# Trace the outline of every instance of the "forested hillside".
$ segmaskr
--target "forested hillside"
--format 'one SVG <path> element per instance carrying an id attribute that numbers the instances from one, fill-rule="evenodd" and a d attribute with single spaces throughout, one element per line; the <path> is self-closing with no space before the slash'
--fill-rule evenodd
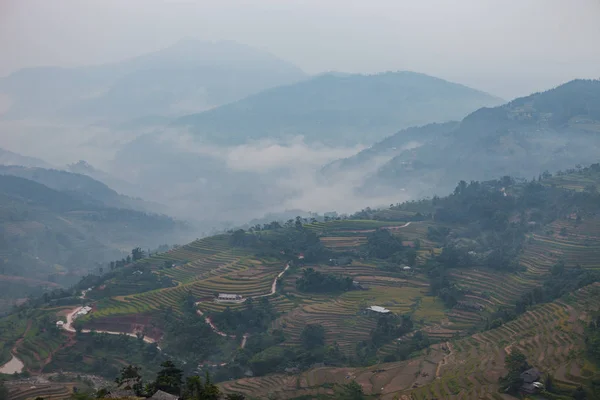
<path id="1" fill-rule="evenodd" d="M 402 188 L 415 199 L 436 194 L 440 195 L 450 191 L 457 180 L 486 180 L 505 175 L 529 179 L 545 171 L 557 171 L 571 168 L 579 164 L 596 163 L 600 147 L 600 80 L 575 80 L 548 91 L 517 99 L 504 105 L 492 108 L 483 108 L 471 114 L 455 125 L 429 125 L 413 130 L 401 131 L 395 135 L 348 159 L 337 162 L 324 169 L 324 176 L 333 182 L 343 178 L 345 174 L 355 175 L 365 171 L 360 190 L 365 193 L 386 193 Z"/>
<path id="2" fill-rule="evenodd" d="M 357 75 L 325 74 L 302 82 L 265 91 L 231 104 L 201 113 L 180 118 L 175 124 L 188 127 L 198 140 L 225 145 L 234 145 L 261 139 L 284 139 L 300 135 L 308 142 L 319 142 L 337 146 L 374 143 L 397 129 L 434 122 L 443 122 L 460 119 L 477 108 L 498 105 L 502 100 L 485 93 L 460 85 L 422 74 L 407 72 L 391 72 L 374 75 Z"/>
<path id="3" fill-rule="evenodd" d="M 0 165 L 0 174 L 16 176 L 37 182 L 52 189 L 62 192 L 66 192 L 71 196 L 79 199 L 87 203 L 101 205 L 108 207 L 133 209 L 140 211 L 149 211 L 148 207 L 153 205 L 146 205 L 143 200 L 121 195 L 103 183 L 83 174 L 69 172 L 60 170 L 29 167 L 24 167 L 16 165 Z"/>
<path id="4" fill-rule="evenodd" d="M 120 257 L 132 248 L 142 245 L 146 248 L 153 248 L 168 241 L 174 242 L 186 238 L 189 233 L 185 225 L 168 217 L 122 208 L 112 208 L 104 204 L 102 196 L 93 197 L 102 193 L 117 195 L 97 182 L 93 182 L 89 187 L 81 186 L 72 191 L 58 191 L 34 181 L 10 175 L 0 175 L 0 278 L 0 285 L 7 290 L 2 291 L 2 312 L 8 310 L 12 299 L 24 298 L 30 293 L 39 293 L 45 289 L 75 283 L 84 275 L 108 261 Z M 63 176 L 59 171 L 38 170 L 40 180 L 50 179 L 57 187 L 67 181 L 53 180 L 56 175 Z M 89 184 L 87 177 L 78 176 L 83 183 Z"/>
<path id="5" fill-rule="evenodd" d="M 138 348 L 124 336 L 117 348 L 128 348 L 126 361 L 145 366 L 151 374 L 164 359 L 173 359 L 185 375 L 210 373 L 225 393 L 244 393 L 248 398 L 318 396 L 325 399 L 350 389 L 380 398 L 459 398 L 476 394 L 488 398 L 516 396 L 523 382 L 511 372 L 524 366 L 540 369 L 548 396 L 584 395 L 594 399 L 598 370 L 593 319 L 598 311 L 600 205 L 600 166 L 596 164 L 555 175 L 548 173 L 531 180 L 502 179 L 482 182 L 460 182 L 448 196 L 396 204 L 384 209 L 365 209 L 348 217 L 291 219 L 282 224 L 274 222 L 199 240 L 149 257 L 137 248 L 129 258 L 106 265 L 103 272 L 89 275 L 70 291 L 56 292 L 21 306 L 19 313 L 39 312 L 52 320 L 78 309 L 67 305 L 82 289 L 92 312 L 76 320 L 76 344 L 65 351 L 59 344 L 71 334 L 66 332 L 48 347 L 50 361 L 40 362 L 33 349 L 16 345 L 27 366 L 49 372 L 73 369 L 110 376 L 117 373 L 123 354 L 117 355 L 109 338 L 116 331 L 138 336 Z M 4 332 L 9 347 L 27 328 L 17 324 Z M 96 337 L 85 329 L 102 331 L 99 349 L 86 353 L 86 343 Z M 507 355 L 511 354 L 523 362 L 516 366 Z"/>

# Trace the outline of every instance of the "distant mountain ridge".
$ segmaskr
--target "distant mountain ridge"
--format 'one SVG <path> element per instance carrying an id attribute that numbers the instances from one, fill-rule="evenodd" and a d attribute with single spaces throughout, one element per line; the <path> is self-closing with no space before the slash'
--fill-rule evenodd
<path id="1" fill-rule="evenodd" d="M 150 116 L 175 116 L 206 109 L 237 100 L 264 89 L 305 79 L 306 75 L 298 68 L 266 52 L 233 42 L 203 42 L 189 39 L 183 40 L 168 48 L 117 63 L 77 68 L 41 67 L 20 70 L 0 80 L 0 94 L 8 95 L 11 105 L 3 118 L 76 118 L 125 121 Z"/>
<path id="2" fill-rule="evenodd" d="M 438 125 L 428 125 L 399 132 L 350 158 L 336 161 L 322 169 L 324 179 L 333 179 L 360 168 L 377 163 L 377 167 L 365 174 L 363 184 L 358 190 L 364 193 L 375 191 L 392 192 L 402 189 L 409 191 L 416 197 L 445 193 L 451 190 L 455 182 L 461 180 L 487 180 L 507 175 L 530 178 L 545 170 L 553 171 L 570 168 L 577 164 L 598 162 L 600 151 L 600 80 L 574 80 L 551 90 L 516 99 L 501 106 L 490 108 L 482 108 L 470 114 L 461 121 L 442 126 Z M 416 140 L 417 145 L 403 148 Z"/>
<path id="3" fill-rule="evenodd" d="M 0 165 L 19 165 L 31 167 L 51 168 L 50 164 L 38 158 L 25 156 L 0 148 Z"/>
<path id="4" fill-rule="evenodd" d="M 234 103 L 200 113 L 182 117 L 175 121 L 174 126 L 188 127 L 194 136 L 200 140 L 223 145 L 239 144 L 252 140 L 278 140 L 300 135 L 310 142 L 317 141 L 333 144 L 353 145 L 359 143 L 370 143 L 383 138 L 393 131 L 411 126 L 458 119 L 483 106 L 493 106 L 503 103 L 501 99 L 465 86 L 422 74 L 411 72 L 389 72 L 373 75 L 343 74 L 327 73 L 302 82 L 263 91 Z"/>
<path id="5" fill-rule="evenodd" d="M 152 211 L 144 207 L 144 201 L 119 194 L 105 184 L 86 175 L 59 170 L 30 167 L 0 165 L 0 174 L 16 176 L 37 182 L 55 190 L 68 193 L 73 196 L 89 203 L 102 205 L 107 207 L 126 208 L 141 211 Z"/>

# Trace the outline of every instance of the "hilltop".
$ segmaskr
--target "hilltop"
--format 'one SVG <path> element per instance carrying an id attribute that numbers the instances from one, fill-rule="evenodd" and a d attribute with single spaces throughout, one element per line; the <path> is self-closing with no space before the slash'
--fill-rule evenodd
<path id="1" fill-rule="evenodd" d="M 362 193 L 384 193 L 403 188 L 414 198 L 446 193 L 458 179 L 485 180 L 504 175 L 528 179 L 544 171 L 554 171 L 570 168 L 577 164 L 596 163 L 600 141 L 600 80 L 575 80 L 550 90 L 514 100 L 498 107 L 480 109 L 465 117 L 462 121 L 440 125 L 427 125 L 402 131 L 349 158 L 332 163 L 322 170 L 324 179 L 332 181 L 362 173 L 362 183 L 356 189 Z"/>
<path id="2" fill-rule="evenodd" d="M 205 42 L 188 39 L 179 42 L 168 48 L 113 64 L 72 68 L 42 67 L 22 69 L 0 80 L 0 92 L 8 98 L 10 106 L 2 118 L 9 119 L 61 119 L 123 122 L 145 117 L 174 117 L 210 108 L 238 100 L 258 91 L 304 79 L 305 75 L 300 69 L 263 51 L 233 42 Z"/>
<path id="3" fill-rule="evenodd" d="M 273 222 L 202 239 L 166 252 L 110 264 L 102 274 L 89 275 L 70 291 L 57 293 L 22 306 L 20 312 L 33 316 L 32 329 L 39 329 L 77 311 L 81 291 L 93 312 L 76 320 L 75 333 L 57 332 L 43 349 L 50 358 L 44 359 L 33 344 L 48 334 L 31 337 L 24 323 L 14 323 L 17 313 L 5 318 L 4 340 L 9 347 L 25 336 L 14 352 L 30 371 L 74 370 L 115 376 L 122 359 L 142 365 L 152 374 L 163 359 L 172 358 L 188 374 L 210 371 L 225 392 L 239 392 L 258 397 L 330 396 L 343 384 L 356 380 L 365 391 L 383 399 L 404 396 L 454 398 L 475 395 L 497 398 L 498 378 L 507 372 L 502 363 L 511 349 L 521 349 L 529 363 L 554 379 L 556 390 L 572 394 L 580 384 L 590 391 L 599 367 L 587 340 L 589 322 L 599 312 L 597 291 L 600 221 L 598 217 L 600 166 L 596 164 L 554 175 L 547 173 L 531 181 L 516 181 L 510 177 L 484 182 L 460 183 L 449 196 L 397 204 L 385 209 L 366 209 L 345 218 L 292 219 L 282 224 Z M 97 330 L 102 344 L 89 353 L 84 349 L 97 337 L 81 329 Z M 116 332 L 145 335 L 149 343 L 117 337 Z M 216 298 L 218 292 L 242 296 L 242 301 Z M 368 307 L 379 305 L 394 315 L 378 315 Z M 69 339 L 69 349 L 61 347 Z"/>
<path id="4" fill-rule="evenodd" d="M 233 145 L 261 139 L 279 140 L 300 135 L 308 142 L 317 142 L 340 145 L 368 144 L 380 139 L 398 129 L 433 122 L 443 122 L 461 118 L 479 107 L 499 105 L 503 100 L 465 86 L 422 74 L 410 72 L 388 72 L 373 75 L 343 74 L 323 74 L 305 81 L 264 91 L 239 101 L 197 114 L 181 117 L 174 125 L 188 127 L 198 140 L 224 145 Z"/>

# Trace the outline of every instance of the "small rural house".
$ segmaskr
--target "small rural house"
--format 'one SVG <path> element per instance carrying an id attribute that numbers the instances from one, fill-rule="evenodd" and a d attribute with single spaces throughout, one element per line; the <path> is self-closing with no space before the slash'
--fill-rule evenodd
<path id="1" fill-rule="evenodd" d="M 523 384 L 521 390 L 526 393 L 535 393 L 540 390 L 544 388 L 544 385 L 539 381 L 541 378 L 541 372 L 536 368 L 531 368 L 521 373 L 520 377 L 523 379 Z"/>
<path id="2" fill-rule="evenodd" d="M 379 314 L 390 314 L 393 313 L 389 310 L 383 307 L 377 306 L 371 306 L 366 309 L 367 312 L 373 312 Z"/>
<path id="3" fill-rule="evenodd" d="M 244 298 L 240 295 L 236 294 L 229 294 L 219 293 L 217 299 L 220 301 L 240 301 Z"/>

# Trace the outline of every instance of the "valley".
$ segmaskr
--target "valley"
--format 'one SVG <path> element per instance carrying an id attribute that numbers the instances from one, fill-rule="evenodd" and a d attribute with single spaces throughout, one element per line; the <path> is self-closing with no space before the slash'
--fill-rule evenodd
<path id="1" fill-rule="evenodd" d="M 600 81 L 578 79 L 508 102 L 479 90 L 421 73 L 402 71 L 366 74 L 329 72 L 310 76 L 297 67 L 262 50 L 231 42 L 182 41 L 166 49 L 104 65 L 67 68 L 28 67 L 0 79 L 0 96 L 10 99 L 0 115 L 0 130 L 14 132 L 0 141 L 0 196 L 0 400 L 49 400 L 182 396 L 185 400 L 296 399 L 357 399 L 414 400 L 451 399 L 590 399 L 600 397 L 600 167 L 598 160 L 600 121 Z"/>
<path id="2" fill-rule="evenodd" d="M 597 164 L 579 170 L 527 183 L 505 180 L 482 183 L 460 184 L 453 195 L 438 199 L 435 207 L 430 200 L 397 204 L 385 209 L 366 209 L 346 218 L 290 220 L 204 238 L 83 281 L 79 290 L 93 286 L 79 302 L 92 305 L 92 312 L 71 323 L 70 317 L 82 306 L 23 306 L 21 310 L 35 318 L 35 325 L 26 326 L 11 317 L 4 320 L 4 337 L 28 371 L 47 372 L 67 368 L 65 346 L 77 355 L 78 343 L 92 340 L 115 341 L 133 350 L 126 362 L 137 360 L 147 367 L 172 356 L 187 370 L 211 370 L 224 393 L 243 393 L 249 398 L 327 398 L 348 383 L 356 381 L 366 394 L 385 399 L 474 398 L 500 399 L 498 380 L 505 373 L 504 358 L 515 347 L 524 353 L 529 363 L 552 377 L 555 386 L 563 391 L 574 390 L 597 374 L 595 365 L 586 355 L 584 338 L 588 321 L 600 311 L 600 288 L 596 282 L 599 222 L 590 186 L 600 182 Z M 85 372 L 96 371 L 103 356 L 113 371 L 124 361 L 107 347 L 78 361 Z M 388 332 L 383 324 L 389 317 L 376 317 L 365 312 L 369 306 L 385 307 L 398 317 L 398 325 Z M 308 325 L 322 328 L 322 347 L 305 348 Z M 323 287 L 302 286 L 299 282 L 339 284 L 347 277 L 355 289 L 338 291 Z M 492 242 L 494 235 L 519 227 L 523 236 L 513 236 L 514 244 Z M 512 210 L 497 221 L 484 214 L 486 201 L 502 210 Z M 164 287 L 147 287 L 147 273 L 173 283 Z M 218 292 L 240 295 L 242 302 L 215 301 Z M 512 256 L 495 260 L 494 251 L 512 252 L 512 246 L 519 250 Z M 67 320 L 65 330 L 47 330 L 58 319 Z M 482 211 L 463 205 L 477 198 Z M 44 341 L 45 354 L 30 345 Z M 8 362 L 12 352 L 4 350 L 2 362 Z M 434 277 L 442 272 L 442 282 Z M 308 280 L 315 273 L 318 281 Z"/>

